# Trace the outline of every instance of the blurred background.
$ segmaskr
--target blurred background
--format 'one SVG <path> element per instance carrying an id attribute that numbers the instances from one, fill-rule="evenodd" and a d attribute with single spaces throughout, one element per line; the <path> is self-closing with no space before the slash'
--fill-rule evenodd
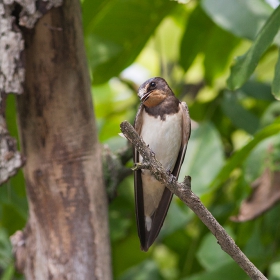
<path id="1" fill-rule="evenodd" d="M 150 77 L 159 76 L 165 78 L 177 97 L 188 104 L 192 121 L 192 133 L 179 181 L 186 175 L 192 176 L 192 189 L 231 236 L 246 255 L 270 280 L 280 279 L 280 228 L 279 215 L 280 207 L 277 203 L 280 198 L 280 137 L 279 128 L 280 104 L 276 98 L 279 92 L 279 76 L 278 53 L 280 41 L 273 19 L 273 13 L 278 5 L 279 1 L 249 0 L 240 1 L 224 0 L 183 0 L 179 1 L 159 0 L 83 0 L 82 7 L 85 43 L 92 80 L 92 94 L 100 142 L 116 154 L 127 145 L 126 140 L 118 136 L 120 123 L 124 120 L 133 123 L 137 109 L 140 103 L 136 93 L 138 87 Z M 138 237 L 134 209 L 133 178 L 132 172 L 119 185 L 115 196 L 109 204 L 109 215 L 114 279 L 123 280 L 135 279 L 194 280 L 222 279 L 233 280 L 250 279 L 228 255 L 221 250 L 215 238 L 196 216 L 180 201 L 174 197 L 165 222 L 156 242 L 147 253 L 141 252 Z M 20 172 L 0 189 L 0 280 L 23 279 L 14 269 L 9 236 L 26 225 L 28 213 L 23 174 Z M 255 66 L 247 78 L 231 66 L 246 58 L 245 53 L 255 45 L 253 60 Z M 7 116 L 8 128 L 12 136 L 17 138 L 16 112 L 14 96 L 10 94 L 7 101 Z M 266 46 L 259 30 L 263 29 L 274 41 Z M 129 169 L 133 165 L 131 160 L 126 165 Z"/>

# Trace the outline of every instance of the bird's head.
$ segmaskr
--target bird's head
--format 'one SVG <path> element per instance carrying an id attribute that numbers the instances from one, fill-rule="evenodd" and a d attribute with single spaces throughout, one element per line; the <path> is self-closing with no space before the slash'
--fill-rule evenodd
<path id="1" fill-rule="evenodd" d="M 145 106 L 150 107 L 154 107 L 156 106 L 165 100 L 168 96 L 173 95 L 172 91 L 165 80 L 159 77 L 155 77 L 148 80 L 141 85 L 138 90 L 138 95 L 141 101 Z"/>

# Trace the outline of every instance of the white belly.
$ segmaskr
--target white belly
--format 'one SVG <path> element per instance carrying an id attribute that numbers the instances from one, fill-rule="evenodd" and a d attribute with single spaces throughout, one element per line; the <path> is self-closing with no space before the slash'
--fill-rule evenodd
<path id="1" fill-rule="evenodd" d="M 166 118 L 163 122 L 159 117 L 157 118 L 150 116 L 145 112 L 143 112 L 143 122 L 141 132 L 140 134 L 146 144 L 148 144 L 151 149 L 155 154 L 156 158 L 160 161 L 165 169 L 172 171 L 176 162 L 181 145 L 182 133 L 182 113 L 180 109 L 178 114 L 166 116 Z M 153 214 L 161 199 L 165 186 L 155 179 L 153 175 L 147 170 L 142 170 L 142 181 L 144 197 L 144 209 L 147 220 Z M 142 157 L 140 155 L 140 161 L 142 161 Z"/>

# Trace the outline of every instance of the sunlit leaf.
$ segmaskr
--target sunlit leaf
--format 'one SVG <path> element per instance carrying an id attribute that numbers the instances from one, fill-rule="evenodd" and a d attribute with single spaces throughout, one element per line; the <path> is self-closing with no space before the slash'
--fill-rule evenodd
<path id="1" fill-rule="evenodd" d="M 261 0 L 248 0 L 244 1 L 240 0 L 235 1 L 229 0 L 202 0 L 201 4 L 206 13 L 210 16 L 215 23 L 237 36 L 244 37 L 253 40 L 258 32 L 265 22 L 273 10 L 268 4 Z"/>
<path id="2" fill-rule="evenodd" d="M 266 23 L 260 31 L 252 45 L 246 54 L 237 58 L 235 63 L 232 67 L 230 76 L 227 81 L 230 89 L 234 90 L 240 87 L 250 76 L 253 72 L 257 65 L 260 59 L 263 54 L 271 44 L 280 27 L 280 5 L 273 13 L 269 18 Z"/>
<path id="3" fill-rule="evenodd" d="M 212 182 L 210 187 L 217 187 L 228 179 L 231 173 L 234 169 L 242 164 L 256 145 L 265 139 L 280 132 L 280 120 L 276 120 L 275 123 L 268 126 L 256 133 L 253 139 L 241 149 L 238 151 L 236 151 L 226 163 Z"/>
<path id="4" fill-rule="evenodd" d="M 280 280 L 280 261 L 276 262 L 275 262 L 270 266 L 269 273 L 269 279 L 274 280 Z"/>
<path id="5" fill-rule="evenodd" d="M 164 277 L 166 279 L 177 279 L 179 273 L 177 265 L 178 265 L 178 257 L 176 253 L 175 253 L 166 246 L 163 245 L 159 245 L 154 249 L 153 254 L 153 258 L 157 264 L 161 273 Z"/>

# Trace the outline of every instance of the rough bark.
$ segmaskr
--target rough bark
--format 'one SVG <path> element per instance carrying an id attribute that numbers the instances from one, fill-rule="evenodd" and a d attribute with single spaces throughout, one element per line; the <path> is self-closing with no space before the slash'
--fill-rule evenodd
<path id="1" fill-rule="evenodd" d="M 23 49 L 23 41 L 21 33 L 14 23 L 15 18 L 12 15 L 12 7 L 0 0 L 0 54 L 0 185 L 5 182 L 16 173 L 19 168 L 23 165 L 23 159 L 19 152 L 16 149 L 16 142 L 9 134 L 7 129 L 5 117 L 5 101 L 8 93 L 11 92 L 18 94 L 22 93 L 22 83 L 24 79 L 24 70 L 21 64 L 20 55 Z"/>
<path id="2" fill-rule="evenodd" d="M 61 5 L 62 0 L 51 0 L 47 1 L 41 0 L 0 0 L 0 56 L 0 185 L 8 180 L 11 176 L 15 175 L 17 171 L 24 163 L 24 159 L 16 149 L 16 141 L 9 134 L 6 126 L 5 113 L 5 100 L 8 93 L 21 94 L 23 90 L 22 84 L 24 81 L 25 71 L 22 59 L 22 52 L 24 48 L 24 41 L 20 30 L 18 24 L 25 27 L 32 28 L 37 20 L 39 18 L 51 8 Z"/>
<path id="3" fill-rule="evenodd" d="M 200 219 L 208 228 L 216 238 L 218 243 L 225 252 L 229 254 L 232 258 L 247 274 L 251 279 L 258 280 L 263 280 L 267 279 L 254 265 L 239 248 L 225 230 L 201 202 L 199 198 L 191 191 L 191 177 L 186 176 L 183 183 L 178 183 L 175 177 L 163 168 L 162 164 L 155 158 L 155 154 L 151 150 L 139 136 L 133 127 L 126 121 L 121 123 L 121 130 L 124 135 L 136 148 L 143 158 L 143 163 L 136 163 L 134 170 L 141 169 L 149 169 L 156 179 L 163 183 L 189 207 Z"/>
<path id="4" fill-rule="evenodd" d="M 16 234 L 12 240 L 17 264 L 23 271 L 27 279 L 111 279 L 110 254 L 110 248 L 107 217 L 107 199 L 103 182 L 101 153 L 97 138 L 97 133 L 93 112 L 90 88 L 90 82 L 83 44 L 80 4 L 78 0 L 69 0 L 61 7 L 53 9 L 40 19 L 33 30 L 24 29 L 23 33 L 25 42 L 26 79 L 24 85 L 24 94 L 18 97 L 18 114 L 22 152 L 27 159 L 24 169 L 29 205 L 29 221 L 24 231 Z"/>

